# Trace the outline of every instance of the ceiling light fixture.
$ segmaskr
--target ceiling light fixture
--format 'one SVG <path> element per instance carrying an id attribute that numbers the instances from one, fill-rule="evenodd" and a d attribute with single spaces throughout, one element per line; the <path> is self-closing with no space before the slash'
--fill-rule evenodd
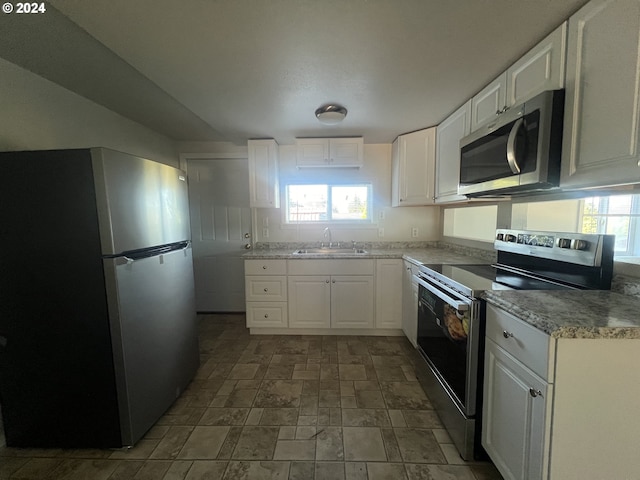
<path id="1" fill-rule="evenodd" d="M 315 115 L 320 122 L 327 125 L 334 125 L 339 123 L 346 117 L 347 113 L 347 109 L 340 105 L 334 105 L 328 104 L 320 107 L 315 111 Z"/>

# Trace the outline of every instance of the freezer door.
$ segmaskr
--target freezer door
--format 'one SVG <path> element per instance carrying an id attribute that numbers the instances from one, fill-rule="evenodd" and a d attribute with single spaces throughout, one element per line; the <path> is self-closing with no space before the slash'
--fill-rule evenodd
<path id="1" fill-rule="evenodd" d="M 154 246 L 179 242 L 190 238 L 190 231 L 186 175 L 182 171 L 164 164 L 103 148 L 97 148 L 91 150 L 103 255 L 113 255 Z"/>
<path id="2" fill-rule="evenodd" d="M 112 335 L 123 445 L 134 445 L 144 434 L 173 403 L 192 379 L 199 365 L 199 356 L 197 336 L 191 248 L 186 248 L 165 254 L 133 261 L 121 257 L 104 259 L 108 292 L 109 315 Z"/>

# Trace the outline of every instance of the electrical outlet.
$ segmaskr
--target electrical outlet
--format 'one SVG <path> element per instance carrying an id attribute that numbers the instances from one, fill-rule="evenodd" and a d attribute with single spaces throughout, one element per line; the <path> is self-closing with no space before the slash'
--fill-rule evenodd
<path id="1" fill-rule="evenodd" d="M 411 236 L 414 238 L 418 237 L 419 232 L 417 227 L 413 227 L 411 231 Z"/>
<path id="2" fill-rule="evenodd" d="M 269 236 L 269 229 L 265 227 L 265 228 L 262 229 L 262 237 L 264 238 L 268 238 Z"/>
<path id="3" fill-rule="evenodd" d="M 385 218 L 385 212 L 384 210 L 380 210 L 378 215 L 378 219 L 380 220 L 384 220 Z"/>
<path id="4" fill-rule="evenodd" d="M 384 228 L 378 228 L 378 237 L 380 238 L 384 237 Z"/>

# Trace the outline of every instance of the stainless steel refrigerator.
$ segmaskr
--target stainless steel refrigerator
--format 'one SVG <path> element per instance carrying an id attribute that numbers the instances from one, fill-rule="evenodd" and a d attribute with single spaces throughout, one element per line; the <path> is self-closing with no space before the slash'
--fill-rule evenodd
<path id="1" fill-rule="evenodd" d="M 166 165 L 103 148 L 89 149 L 0 153 L 0 402 L 8 447 L 121 447 L 135 444 L 176 399 L 191 381 L 199 365 L 187 188 L 184 172 Z"/>

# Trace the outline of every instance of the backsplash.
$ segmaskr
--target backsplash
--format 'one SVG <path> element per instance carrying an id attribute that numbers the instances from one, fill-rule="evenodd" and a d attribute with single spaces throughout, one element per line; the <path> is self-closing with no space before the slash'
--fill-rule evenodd
<path id="1" fill-rule="evenodd" d="M 615 274 L 612 280 L 611 291 L 622 294 L 636 297 L 640 298 L 640 278 L 627 276 L 625 275 Z"/>

